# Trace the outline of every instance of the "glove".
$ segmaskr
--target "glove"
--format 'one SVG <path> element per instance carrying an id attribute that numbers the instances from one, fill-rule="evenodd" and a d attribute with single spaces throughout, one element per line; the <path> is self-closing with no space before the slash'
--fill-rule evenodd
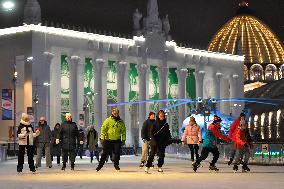
<path id="1" fill-rule="evenodd" d="M 200 141 L 199 142 L 199 143 L 203 143 L 203 140 L 202 140 Z"/>
<path id="2" fill-rule="evenodd" d="M 184 141 L 181 141 L 181 144 L 184 145 L 185 144 Z"/>
<path id="3" fill-rule="evenodd" d="M 84 141 L 80 141 L 81 146 L 83 143 L 84 145 Z"/>
<path id="4" fill-rule="evenodd" d="M 125 144 L 125 140 L 122 140 L 121 142 L 121 146 L 124 146 Z"/>
<path id="5" fill-rule="evenodd" d="M 59 144 L 60 140 L 59 142 L 59 139 L 56 139 L 55 142 L 55 144 Z"/>

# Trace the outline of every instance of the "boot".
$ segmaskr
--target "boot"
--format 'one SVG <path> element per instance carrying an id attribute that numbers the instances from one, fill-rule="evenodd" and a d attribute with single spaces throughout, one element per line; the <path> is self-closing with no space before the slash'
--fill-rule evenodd
<path id="1" fill-rule="evenodd" d="M 158 172 L 163 173 L 163 171 L 162 167 L 159 167 L 158 170 Z"/>
<path id="2" fill-rule="evenodd" d="M 23 166 L 19 166 L 18 164 L 17 168 L 17 172 L 20 173 L 22 172 Z"/>
<path id="3" fill-rule="evenodd" d="M 219 171 L 219 170 L 215 165 L 211 164 L 210 163 L 209 170 L 212 171 Z"/>
<path id="4" fill-rule="evenodd" d="M 235 172 L 239 171 L 238 170 L 238 165 L 234 165 L 233 170 Z"/>
<path id="5" fill-rule="evenodd" d="M 35 174 L 36 170 L 35 166 L 30 166 L 30 170 L 33 174 L 34 172 Z"/>
<path id="6" fill-rule="evenodd" d="M 198 168 L 198 167 L 201 165 L 195 162 L 192 164 L 193 170 L 195 172 L 196 172 Z"/>
<path id="7" fill-rule="evenodd" d="M 141 162 L 139 166 L 140 169 L 144 167 L 144 162 Z"/>
<path id="8" fill-rule="evenodd" d="M 242 168 L 242 172 L 250 172 L 250 170 L 248 166 L 246 165 L 248 164 L 243 164 Z"/>
<path id="9" fill-rule="evenodd" d="M 230 166 L 232 163 L 233 162 L 233 158 L 230 158 L 228 162 L 228 166 Z"/>
<path id="10" fill-rule="evenodd" d="M 117 165 L 114 166 L 116 171 L 120 171 L 120 167 Z"/>
<path id="11" fill-rule="evenodd" d="M 75 171 L 74 170 L 75 164 L 73 163 L 71 163 L 71 170 Z"/>
<path id="12" fill-rule="evenodd" d="M 96 169 L 96 172 L 99 172 L 101 170 L 102 166 L 98 165 Z"/>
<path id="13" fill-rule="evenodd" d="M 66 165 L 66 163 L 63 163 L 63 165 L 61 169 L 61 170 L 65 171 Z"/>

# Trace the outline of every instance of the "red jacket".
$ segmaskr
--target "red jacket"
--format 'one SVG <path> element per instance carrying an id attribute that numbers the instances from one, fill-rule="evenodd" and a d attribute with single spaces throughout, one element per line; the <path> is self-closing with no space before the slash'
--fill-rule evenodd
<path id="1" fill-rule="evenodd" d="M 252 141 L 249 130 L 247 126 L 247 124 L 245 129 L 243 129 L 237 128 L 235 134 L 235 147 L 238 149 L 242 149 L 246 145 L 250 146 L 251 149 L 252 147 Z"/>
<path id="2" fill-rule="evenodd" d="M 239 118 L 235 120 L 230 127 L 228 134 L 228 138 L 232 140 L 234 142 L 235 142 L 235 138 L 236 132 L 238 128 L 238 127 L 240 124 L 240 118 Z"/>

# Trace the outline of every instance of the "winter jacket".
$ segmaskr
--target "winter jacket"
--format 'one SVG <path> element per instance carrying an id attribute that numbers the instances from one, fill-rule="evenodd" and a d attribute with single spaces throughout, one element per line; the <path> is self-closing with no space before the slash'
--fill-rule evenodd
<path id="1" fill-rule="evenodd" d="M 165 148 L 170 142 L 171 138 L 171 134 L 169 128 L 169 126 L 165 119 L 163 120 L 161 120 L 157 119 L 152 126 L 150 130 L 150 145 L 164 146 Z"/>
<path id="2" fill-rule="evenodd" d="M 239 149 L 243 149 L 245 145 L 250 146 L 252 145 L 252 139 L 250 135 L 250 133 L 248 127 L 247 127 L 243 129 L 239 127 L 236 130 L 235 141 L 234 146 L 235 144 L 235 148 Z"/>
<path id="3" fill-rule="evenodd" d="M 239 118 L 235 120 L 230 127 L 228 134 L 228 138 L 232 140 L 234 143 L 235 141 L 235 137 L 238 126 L 239 128 L 240 122 L 240 118 Z"/>
<path id="4" fill-rule="evenodd" d="M 211 124 L 210 124 L 207 130 L 206 130 L 204 139 L 203 143 L 203 147 L 209 148 L 213 148 L 217 147 L 217 140 L 218 138 L 223 140 L 224 141 L 229 141 L 229 140 L 226 136 L 221 133 L 221 129 L 219 125 L 218 127 L 217 125 L 213 123 Z"/>
<path id="5" fill-rule="evenodd" d="M 192 124 L 187 125 L 185 129 L 182 137 L 182 141 L 185 141 L 185 138 L 187 138 L 187 144 L 198 144 L 200 140 L 201 142 L 202 140 L 202 136 L 200 127 L 196 124 L 192 123 Z"/>
<path id="6" fill-rule="evenodd" d="M 50 143 L 51 139 L 51 131 L 49 126 L 48 126 L 46 121 L 45 120 L 44 124 L 40 124 L 39 122 L 39 124 L 36 128 L 36 130 L 39 130 L 40 132 L 40 133 L 36 140 L 39 143 Z"/>
<path id="7" fill-rule="evenodd" d="M 119 118 L 116 119 L 111 116 L 104 121 L 102 126 L 101 129 L 100 139 L 105 140 L 120 140 L 125 141 L 126 139 L 126 128 L 124 122 Z"/>
<path id="8" fill-rule="evenodd" d="M 98 143 L 98 134 L 96 130 L 94 129 L 90 129 L 87 134 L 87 149 L 88 147 L 90 151 L 94 151 L 97 147 Z"/>
<path id="9" fill-rule="evenodd" d="M 59 144 L 56 144 L 55 139 L 56 141 L 56 136 L 59 136 L 60 129 L 56 128 L 54 128 L 54 129 L 51 133 L 51 155 L 54 156 L 61 156 L 61 140 Z"/>
<path id="10" fill-rule="evenodd" d="M 156 120 L 153 120 L 147 119 L 143 124 L 141 131 L 141 136 L 142 140 L 146 139 L 144 140 L 150 141 L 150 130 L 155 121 Z"/>
<path id="11" fill-rule="evenodd" d="M 19 137 L 18 141 L 19 145 L 27 145 L 31 146 L 34 145 L 34 140 L 37 135 L 34 131 L 32 125 L 28 122 L 24 122 L 26 121 L 21 120 L 19 125 L 18 128 L 17 135 L 18 133 L 18 139 Z"/>
<path id="12" fill-rule="evenodd" d="M 66 121 L 61 124 L 59 134 L 57 137 L 57 139 L 60 139 L 62 143 L 62 148 L 68 150 L 76 149 L 77 145 L 78 138 L 79 134 L 77 126 L 75 122 L 68 122 Z"/>

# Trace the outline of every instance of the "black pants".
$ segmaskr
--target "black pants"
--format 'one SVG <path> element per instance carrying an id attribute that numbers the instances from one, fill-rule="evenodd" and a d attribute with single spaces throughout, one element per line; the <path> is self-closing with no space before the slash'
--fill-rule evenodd
<path id="1" fill-rule="evenodd" d="M 199 156 L 198 152 L 199 148 L 198 144 L 188 144 L 189 147 L 191 152 L 191 160 L 194 161 L 194 156 L 195 154 L 197 160 L 199 158 Z"/>
<path id="2" fill-rule="evenodd" d="M 60 156 L 56 156 L 57 158 L 57 164 L 60 164 Z M 53 156 L 51 156 L 51 161 L 53 161 Z"/>
<path id="3" fill-rule="evenodd" d="M 201 156 L 197 159 L 196 163 L 199 164 L 200 164 L 201 161 L 205 160 L 208 156 L 208 155 L 210 151 L 213 155 L 213 159 L 211 163 L 209 164 L 212 166 L 214 166 L 217 161 L 219 157 L 219 152 L 217 147 L 210 148 L 204 147 L 203 147 L 201 152 Z"/>
<path id="4" fill-rule="evenodd" d="M 150 145 L 150 152 L 147 162 L 146 167 L 148 167 L 148 168 L 152 166 L 155 155 L 157 152 L 158 158 L 159 156 L 158 163 L 158 167 L 162 167 L 164 163 L 165 153 L 166 146 L 162 145 Z"/>
<path id="5" fill-rule="evenodd" d="M 92 151 L 90 151 L 90 157 L 92 161 L 93 159 L 94 155 L 95 156 L 98 162 L 99 160 L 99 152 L 96 150 Z"/>
<path id="6" fill-rule="evenodd" d="M 74 165 L 75 160 L 76 156 L 76 150 L 74 149 L 64 149 L 63 147 L 62 151 L 63 157 L 63 166 L 66 166 L 66 162 L 68 161 L 68 154 L 69 156 L 69 160 L 71 163 L 71 165 Z"/>
<path id="7" fill-rule="evenodd" d="M 101 155 L 101 157 L 99 163 L 99 167 L 103 167 L 104 164 L 108 155 L 111 155 L 113 153 L 114 166 L 116 167 L 119 166 L 120 155 L 121 145 L 121 140 L 106 140 L 103 146 L 103 151 Z"/>
<path id="8" fill-rule="evenodd" d="M 77 155 L 80 156 L 81 160 L 82 159 L 83 153 L 83 144 L 80 144 L 78 147 Z"/>
<path id="9" fill-rule="evenodd" d="M 18 158 L 18 166 L 17 164 L 18 169 L 23 169 L 24 160 L 25 150 L 26 148 L 27 150 L 28 162 L 30 170 L 34 170 L 35 169 L 34 162 L 34 154 L 35 148 L 34 146 L 26 145 L 19 145 Z"/>

